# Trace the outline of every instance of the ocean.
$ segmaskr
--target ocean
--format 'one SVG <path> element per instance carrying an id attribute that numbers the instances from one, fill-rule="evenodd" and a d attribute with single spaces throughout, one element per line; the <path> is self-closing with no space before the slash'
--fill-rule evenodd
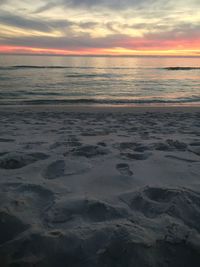
<path id="1" fill-rule="evenodd" d="M 0 55 L 0 105 L 22 105 L 57 104 L 61 105 L 65 104 L 80 105 L 149 105 L 200 105 L 200 57 L 107 57 L 100 57 L 90 56 L 86 57 L 70 56 L 54 56 Z"/>

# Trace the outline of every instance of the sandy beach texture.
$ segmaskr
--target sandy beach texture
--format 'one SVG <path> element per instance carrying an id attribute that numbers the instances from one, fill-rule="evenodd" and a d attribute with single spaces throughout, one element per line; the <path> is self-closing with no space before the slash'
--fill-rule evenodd
<path id="1" fill-rule="evenodd" d="M 0 266 L 75 267 L 184 267 L 200 267 L 200 108 L 172 108 L 104 109 L 86 108 L 78 111 L 74 108 L 59 108 L 1 107 L 0 112 Z"/>

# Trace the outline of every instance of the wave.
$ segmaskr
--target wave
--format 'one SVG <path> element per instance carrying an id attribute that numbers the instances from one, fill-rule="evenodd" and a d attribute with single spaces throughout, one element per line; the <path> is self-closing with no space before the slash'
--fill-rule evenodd
<path id="1" fill-rule="evenodd" d="M 109 78 L 120 77 L 121 75 L 114 73 L 116 74 L 112 73 L 92 73 L 86 74 L 82 73 L 84 74 L 80 73 L 71 73 L 73 74 L 69 74 L 65 75 L 65 77 L 70 78 Z"/>
<path id="2" fill-rule="evenodd" d="M 133 99 L 129 100 L 125 99 L 88 99 L 84 98 L 80 99 L 67 99 L 63 100 L 59 99 L 52 99 L 54 100 L 48 99 L 38 99 L 32 100 L 12 101 L 1 101 L 0 104 L 3 105 L 63 105 L 67 104 L 71 105 L 76 104 L 86 104 L 90 105 L 95 104 L 104 104 L 113 105 L 144 104 L 179 104 L 196 103 L 200 103 L 200 97 L 184 99 L 166 99 L 168 100 L 162 99 Z"/>
<path id="3" fill-rule="evenodd" d="M 105 69 L 122 70 L 141 69 L 150 69 L 164 70 L 177 71 L 182 70 L 186 71 L 191 70 L 200 70 L 200 67 L 181 67 L 177 66 L 173 67 L 152 67 L 104 67 L 106 68 L 101 67 L 83 66 L 51 66 L 33 65 L 15 65 L 13 66 L 8 66 L 0 67 L 0 70 L 7 70 L 26 69 Z"/>
<path id="4" fill-rule="evenodd" d="M 192 70 L 200 70 L 200 67 L 167 67 L 162 69 L 166 70 L 170 70 L 174 71 L 185 70 L 183 71 Z"/>
<path id="5" fill-rule="evenodd" d="M 64 66 L 37 66 L 31 65 L 33 66 L 29 65 L 31 66 L 27 65 L 18 65 L 20 66 L 15 65 L 17 66 L 12 66 L 0 67 L 0 70 L 9 70 L 24 69 L 67 69 L 74 68 L 76 67 Z"/>
<path id="6" fill-rule="evenodd" d="M 106 68 L 87 66 L 89 67 L 85 66 L 44 66 L 38 65 L 40 66 L 32 65 L 15 65 L 13 66 L 8 66 L 0 67 L 0 70 L 7 70 L 24 69 L 117 69 L 122 69 L 126 70 L 131 69 L 139 69 L 141 68 L 137 68 L 131 67 L 133 68 L 121 67 L 104 67 Z"/>

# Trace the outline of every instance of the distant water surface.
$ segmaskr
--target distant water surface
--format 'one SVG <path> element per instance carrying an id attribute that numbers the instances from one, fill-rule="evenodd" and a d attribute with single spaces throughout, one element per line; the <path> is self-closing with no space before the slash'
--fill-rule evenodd
<path id="1" fill-rule="evenodd" d="M 78 105 L 82 104 L 101 105 L 164 105 L 200 105 L 200 58 L 168 57 L 78 57 L 44 56 L 22 56 L 0 55 L 0 105 L 8 104 L 15 105 L 31 104 L 35 105 L 40 104 L 74 104 Z"/>

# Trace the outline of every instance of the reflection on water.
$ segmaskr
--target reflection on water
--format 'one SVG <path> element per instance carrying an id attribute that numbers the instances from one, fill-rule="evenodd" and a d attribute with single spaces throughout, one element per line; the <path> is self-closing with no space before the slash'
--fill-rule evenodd
<path id="1" fill-rule="evenodd" d="M 34 104 L 49 103 L 62 103 L 113 104 L 142 104 L 161 103 L 192 104 L 200 102 L 200 68 L 199 58 L 146 57 L 85 57 L 26 56 L 6 56 L 0 55 L 0 100 L 1 104 L 8 104 L 30 103 Z"/>

